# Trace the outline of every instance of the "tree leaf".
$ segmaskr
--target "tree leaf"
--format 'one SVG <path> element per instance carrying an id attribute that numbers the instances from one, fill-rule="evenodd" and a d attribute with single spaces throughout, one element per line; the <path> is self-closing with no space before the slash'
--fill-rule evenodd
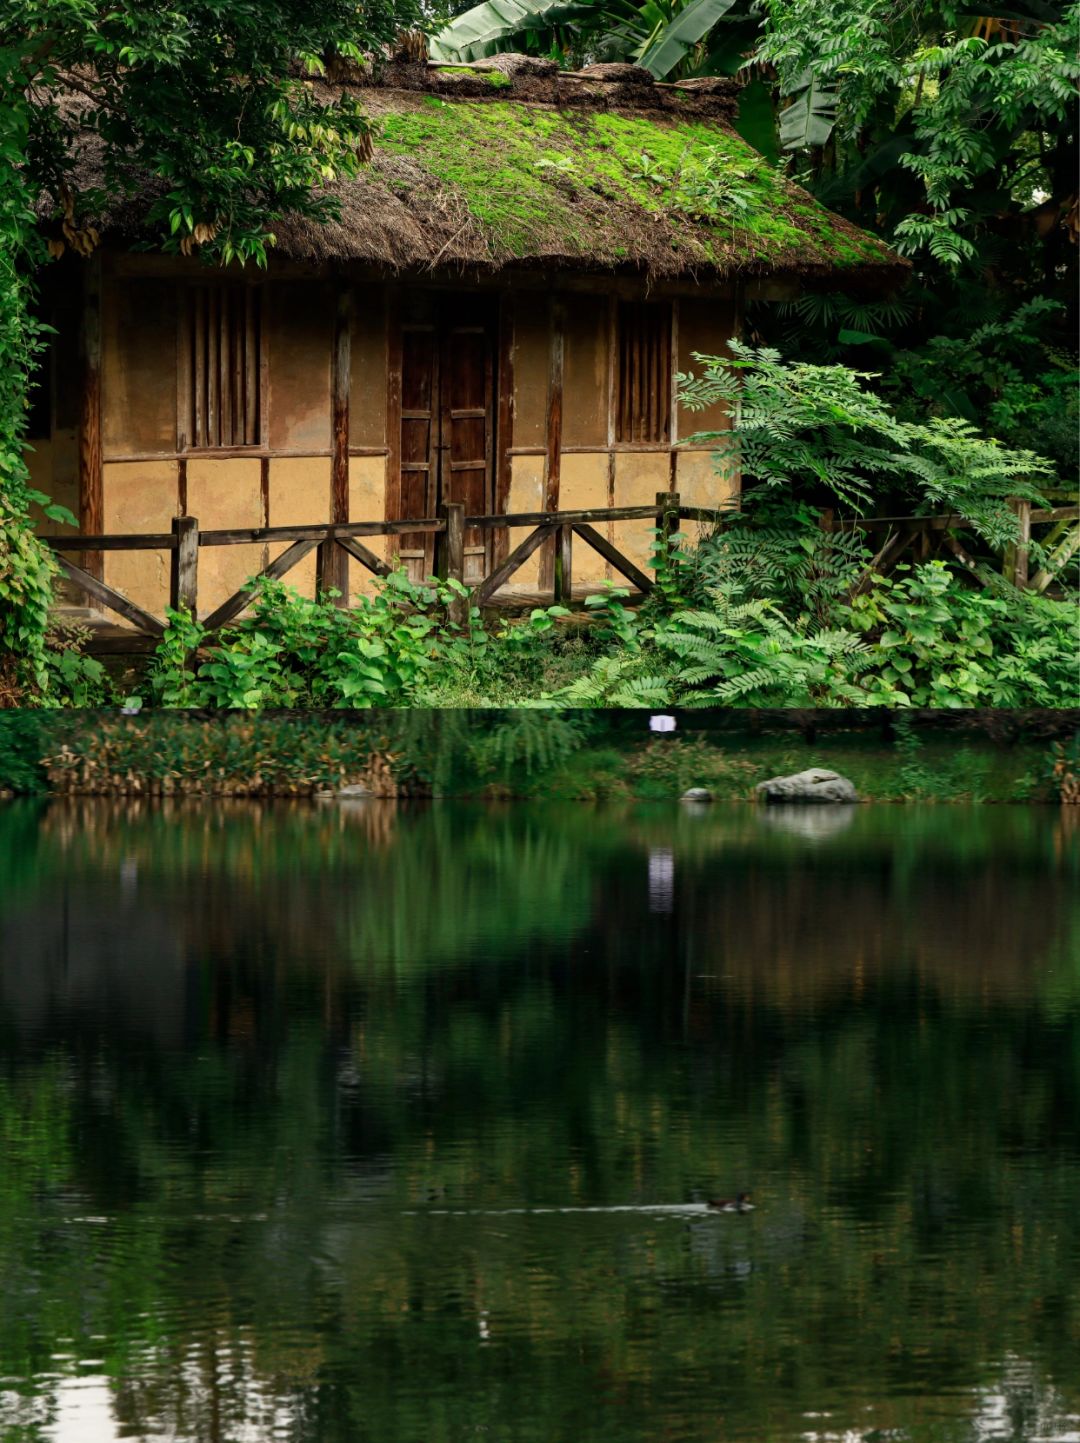
<path id="1" fill-rule="evenodd" d="M 580 0 L 486 0 L 456 17 L 429 39 L 430 59 L 447 62 L 477 60 L 512 49 L 512 43 L 529 31 L 544 31 L 587 15 L 591 8 Z"/>
<path id="2" fill-rule="evenodd" d="M 735 0 L 691 0 L 660 33 L 638 58 L 638 62 L 656 78 L 662 78 L 671 72 L 691 50 L 735 4 Z"/>
<path id="3" fill-rule="evenodd" d="M 781 142 L 785 151 L 823 146 L 828 140 L 836 123 L 837 113 L 837 94 L 833 85 L 818 78 L 811 68 L 803 71 L 791 92 L 793 102 L 781 112 L 779 124 Z"/>

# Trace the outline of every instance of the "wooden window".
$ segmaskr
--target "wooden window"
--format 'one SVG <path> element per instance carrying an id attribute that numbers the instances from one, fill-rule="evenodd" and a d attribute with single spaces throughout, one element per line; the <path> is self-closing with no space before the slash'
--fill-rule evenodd
<path id="1" fill-rule="evenodd" d="M 615 438 L 618 443 L 669 444 L 671 432 L 671 310 L 669 302 L 619 302 L 618 308 L 615 388 Z"/>
<path id="2" fill-rule="evenodd" d="M 261 349 L 262 345 L 261 290 L 242 284 L 207 284 L 189 288 L 186 319 L 187 375 L 186 438 L 190 449 L 220 449 L 260 445 L 262 417 Z"/>

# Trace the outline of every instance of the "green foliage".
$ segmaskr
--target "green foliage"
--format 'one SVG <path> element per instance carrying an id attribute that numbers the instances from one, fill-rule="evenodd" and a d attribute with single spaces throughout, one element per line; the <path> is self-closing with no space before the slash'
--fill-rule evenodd
<path id="1" fill-rule="evenodd" d="M 902 421 L 865 384 L 871 375 L 844 367 L 785 362 L 776 350 L 731 341 L 731 359 L 694 355 L 702 367 L 701 375 L 680 377 L 682 403 L 694 411 L 724 401 L 735 419 L 730 429 L 694 438 L 715 442 L 722 465 L 741 470 L 743 482 L 804 496 L 830 498 L 863 513 L 890 495 L 901 496 L 927 513 L 948 510 L 965 517 L 990 546 L 1001 547 L 1018 537 L 1017 519 L 1008 502 L 1011 497 L 1043 500 L 1031 479 L 1052 474 L 1051 465 L 1031 451 L 1010 449 L 982 437 L 974 426 L 959 418 L 934 416 L 921 423 Z"/>
<path id="2" fill-rule="evenodd" d="M 250 611 L 208 645 L 204 631 L 185 614 L 169 611 L 167 631 L 157 649 L 147 677 L 146 698 L 165 706 L 209 706 L 225 708 L 403 706 L 414 702 L 422 686 L 438 667 L 465 668 L 488 643 L 474 608 L 464 629 L 450 626 L 447 607 L 457 594 L 453 584 L 416 585 L 400 570 L 389 575 L 372 596 L 360 596 L 349 610 L 335 605 L 332 598 L 305 599 L 279 581 L 260 578 L 252 584 Z"/>

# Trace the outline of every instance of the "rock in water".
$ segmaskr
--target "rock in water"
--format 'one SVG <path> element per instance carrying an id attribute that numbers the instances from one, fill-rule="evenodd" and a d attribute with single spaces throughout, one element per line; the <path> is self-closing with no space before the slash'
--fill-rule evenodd
<path id="1" fill-rule="evenodd" d="M 856 790 L 851 781 L 831 770 L 814 767 L 786 777 L 776 777 L 758 784 L 755 789 L 759 798 L 767 802 L 815 802 L 850 803 L 859 801 Z"/>
<path id="2" fill-rule="evenodd" d="M 711 803 L 713 799 L 712 793 L 706 788 L 697 787 L 688 789 L 681 797 L 680 800 L 685 803 Z"/>

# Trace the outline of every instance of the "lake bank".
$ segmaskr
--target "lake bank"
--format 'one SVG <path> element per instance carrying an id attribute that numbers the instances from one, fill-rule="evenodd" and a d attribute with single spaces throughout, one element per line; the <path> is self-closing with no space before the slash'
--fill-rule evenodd
<path id="1" fill-rule="evenodd" d="M 162 713 L 128 716 L 112 712 L 0 713 L 0 795 L 280 797 L 326 797 L 351 787 L 378 797 L 450 797 L 475 799 L 676 800 L 691 788 L 705 788 L 715 801 L 752 801 L 761 780 L 823 766 L 852 780 L 861 801 L 1024 802 L 1075 800 L 1080 769 L 1080 718 L 1074 713 L 865 714 L 855 717 L 829 712 L 741 714 L 681 712 L 671 733 L 650 732 L 648 713 L 524 711 L 210 714 Z"/>

